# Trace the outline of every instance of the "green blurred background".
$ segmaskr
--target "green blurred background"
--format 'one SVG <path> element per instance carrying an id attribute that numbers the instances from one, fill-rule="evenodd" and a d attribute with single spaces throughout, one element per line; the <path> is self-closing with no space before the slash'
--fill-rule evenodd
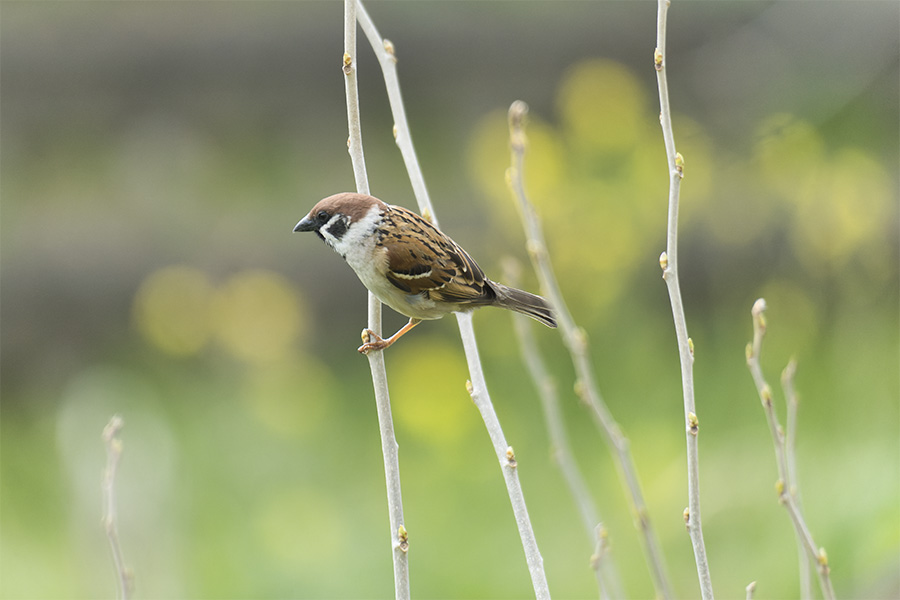
<path id="1" fill-rule="evenodd" d="M 124 416 L 124 455 L 118 481 L 122 546 L 141 598 L 389 597 L 393 590 L 382 460 L 367 361 L 355 352 L 365 317 L 365 291 L 344 263 L 315 238 L 290 232 L 317 199 L 354 186 L 346 149 L 341 2 L 3 2 L 0 6 L 0 193 L 2 197 L 2 418 L 0 424 L 0 594 L 4 598 L 101 598 L 115 595 L 113 571 L 100 521 L 101 431 L 113 412 Z M 900 593 L 900 420 L 898 412 L 898 4 L 890 2 L 676 2 L 670 11 L 668 64 L 677 145 L 686 162 L 680 226 L 681 276 L 689 329 L 695 344 L 704 530 L 715 590 L 723 598 L 739 597 L 753 579 L 760 599 L 797 596 L 797 556 L 789 518 L 776 500 L 773 444 L 744 359 L 752 302 L 763 295 L 771 307 L 762 364 L 773 386 L 791 355 L 799 360 L 799 475 L 809 526 L 829 557 L 840 598 L 896 598 Z M 509 161 L 505 113 L 516 98 L 531 105 L 527 185 L 542 216 L 554 264 L 573 313 L 588 332 L 601 390 L 628 437 L 678 597 L 698 596 L 693 556 L 681 517 L 688 500 L 680 375 L 669 303 L 657 261 L 665 241 L 667 181 L 652 60 L 657 6 L 651 2 L 372 2 L 368 8 L 382 34 L 394 41 L 414 140 L 442 226 L 497 279 L 505 256 L 526 260 L 518 218 L 503 179 Z M 532 595 L 523 555 L 491 444 L 465 391 L 465 363 L 453 319 L 423 325 L 386 353 L 402 473 L 413 595 L 431 598 L 517 598 Z M 474 319 L 494 403 L 520 464 L 520 475 L 552 592 L 559 598 L 596 598 L 588 541 L 551 454 L 538 400 L 518 356 L 508 313 L 484 309 Z M 629 597 L 652 597 L 653 589 L 613 461 L 572 392 L 572 366 L 556 332 L 534 328 L 561 391 L 572 444 L 611 535 L 612 551 Z M 378 64 L 360 35 L 360 88 L 365 149 L 372 191 L 389 202 L 416 207 L 398 154 Z M 387 309 L 386 330 L 405 322 Z"/>

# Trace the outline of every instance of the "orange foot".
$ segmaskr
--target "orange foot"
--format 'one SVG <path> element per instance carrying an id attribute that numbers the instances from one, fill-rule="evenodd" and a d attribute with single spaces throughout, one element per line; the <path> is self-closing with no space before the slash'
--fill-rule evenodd
<path id="1" fill-rule="evenodd" d="M 361 334 L 361 338 L 364 343 L 358 348 L 358 352 L 366 355 L 373 350 L 383 350 L 389 347 L 407 332 L 421 322 L 421 319 L 410 318 L 409 322 L 388 339 L 383 339 L 370 329 L 364 329 Z"/>

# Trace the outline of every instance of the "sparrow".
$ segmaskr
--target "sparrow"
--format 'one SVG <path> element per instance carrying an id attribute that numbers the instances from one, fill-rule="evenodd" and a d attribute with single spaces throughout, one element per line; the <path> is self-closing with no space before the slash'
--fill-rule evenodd
<path id="1" fill-rule="evenodd" d="M 449 313 L 470 311 L 483 306 L 497 306 L 527 315 L 552 328 L 558 326 L 553 311 L 548 302 L 539 296 L 495 282 L 487 278 L 482 270 L 466 251 L 424 218 L 405 208 L 388 204 L 372 196 L 358 193 L 340 193 L 321 200 L 294 227 L 293 232 L 314 231 L 318 237 L 345 259 L 361 281 L 382 303 L 409 318 L 409 322 L 389 338 L 383 339 L 367 328 L 362 333 L 364 344 L 357 349 L 361 353 L 386 349 L 423 320 L 436 320 Z"/>

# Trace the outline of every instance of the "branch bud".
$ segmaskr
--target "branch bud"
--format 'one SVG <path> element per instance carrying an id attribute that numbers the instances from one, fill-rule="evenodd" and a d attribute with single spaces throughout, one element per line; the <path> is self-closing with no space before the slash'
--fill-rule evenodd
<path id="1" fill-rule="evenodd" d="M 114 415 L 103 429 L 102 437 L 104 441 L 108 442 L 112 441 L 124 425 L 123 419 L 118 415 Z"/>
<path id="2" fill-rule="evenodd" d="M 792 383 L 796 373 L 797 366 L 797 362 L 795 358 L 791 357 L 788 364 L 784 369 L 781 376 L 781 382 L 784 387 L 789 387 Z M 796 395 L 794 399 L 796 400 Z"/>
<path id="3" fill-rule="evenodd" d="M 395 52 L 395 48 L 392 42 L 385 38 L 383 41 L 383 45 L 386 52 L 391 58 L 392 62 L 397 63 L 397 58 Z"/>
<path id="4" fill-rule="evenodd" d="M 827 554 L 823 546 L 818 549 L 818 554 L 816 558 L 818 564 L 823 567 L 828 567 L 828 559 Z"/>
<path id="5" fill-rule="evenodd" d="M 678 152 L 676 152 L 675 159 L 675 168 L 680 178 L 684 178 L 684 159 L 682 155 Z"/>
<path id="6" fill-rule="evenodd" d="M 517 468 L 517 463 L 514 452 L 512 446 L 509 446 L 506 451 L 506 455 L 507 463 L 510 468 Z"/>
<path id="7" fill-rule="evenodd" d="M 392 133 L 395 140 L 397 139 L 398 135 L 398 128 L 396 124 L 394 124 L 392 128 Z"/>
<path id="8" fill-rule="evenodd" d="M 691 412 L 688 415 L 688 430 L 690 434 L 696 437 L 699 432 L 699 422 L 698 418 L 695 413 Z"/>
<path id="9" fill-rule="evenodd" d="M 573 333 L 573 341 L 575 345 L 575 349 L 580 353 L 584 354 L 587 350 L 588 342 L 588 335 L 586 331 L 583 327 L 577 327 Z"/>
<path id="10" fill-rule="evenodd" d="M 686 507 L 683 512 L 683 517 L 686 528 L 689 528 L 690 520 L 690 511 L 689 507 Z"/>
<path id="11" fill-rule="evenodd" d="M 575 381 L 574 386 L 574 391 L 583 404 L 588 405 L 587 394 L 587 390 L 586 386 L 583 381 L 579 379 Z"/>
<path id="12" fill-rule="evenodd" d="M 543 252 L 543 247 L 540 243 L 535 240 L 528 240 L 526 244 L 526 249 L 530 257 L 537 258 L 541 256 Z"/>
<path id="13" fill-rule="evenodd" d="M 352 66 L 353 60 L 351 55 L 345 52 L 343 55 L 343 64 L 342 69 L 344 74 L 348 76 L 352 73 Z"/>
<path id="14" fill-rule="evenodd" d="M 694 356 L 694 344 L 692 338 L 689 337 L 687 341 L 688 341 L 689 350 L 692 357 Z"/>
<path id="15" fill-rule="evenodd" d="M 657 71 L 661 71 L 663 68 L 663 54 L 661 50 L 657 47 L 654 52 L 654 67 Z"/>
<path id="16" fill-rule="evenodd" d="M 772 394 L 771 389 L 767 383 L 766 383 L 761 390 L 760 393 L 761 400 L 765 408 L 772 407 Z"/>
<path id="17" fill-rule="evenodd" d="M 783 502 L 784 500 L 785 483 L 784 480 L 779 478 L 775 484 L 775 489 L 780 501 Z"/>
<path id="18" fill-rule="evenodd" d="M 528 104 L 521 100 L 516 100 L 511 105 L 508 114 L 510 128 L 521 128 L 524 126 L 524 122 L 529 110 Z"/>
<path id="19" fill-rule="evenodd" d="M 659 259 L 659 263 L 662 270 L 664 271 L 667 269 L 668 265 L 668 257 L 667 252 L 663 251 L 660 255 Z"/>
<path id="20" fill-rule="evenodd" d="M 758 298 L 754 303 L 751 310 L 752 317 L 756 317 L 764 312 L 767 308 L 767 304 L 764 298 Z"/>
<path id="21" fill-rule="evenodd" d="M 399 543 L 398 547 L 403 553 L 407 553 L 409 548 L 408 533 L 403 524 L 400 524 L 398 528 L 398 539 Z"/>

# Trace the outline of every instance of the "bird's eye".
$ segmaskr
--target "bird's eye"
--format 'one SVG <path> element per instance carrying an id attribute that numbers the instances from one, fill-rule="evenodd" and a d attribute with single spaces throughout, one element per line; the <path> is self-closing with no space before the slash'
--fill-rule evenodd
<path id="1" fill-rule="evenodd" d="M 330 217 L 330 216 L 327 211 L 322 210 L 317 213 L 317 220 L 321 222 L 326 222 Z"/>

